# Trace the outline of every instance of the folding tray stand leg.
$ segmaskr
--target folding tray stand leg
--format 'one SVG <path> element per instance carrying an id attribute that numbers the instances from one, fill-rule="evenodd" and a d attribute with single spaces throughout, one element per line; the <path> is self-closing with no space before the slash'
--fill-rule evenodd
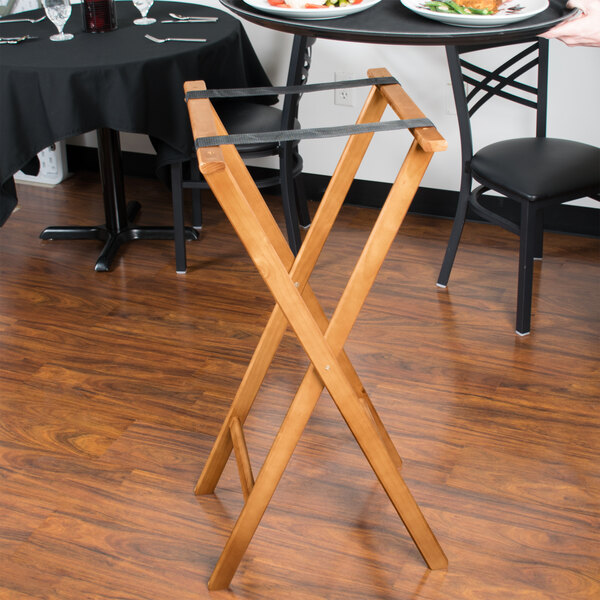
<path id="1" fill-rule="evenodd" d="M 275 299 L 276 304 L 195 488 L 197 494 L 213 493 L 233 449 L 236 456 L 245 499 L 245 503 L 208 583 L 209 590 L 226 588 L 232 579 L 321 394 L 326 387 L 430 569 L 447 568 L 446 557 L 399 472 L 401 460 L 395 448 L 344 349 L 344 345 L 404 218 L 434 152 L 446 149 L 446 142 L 433 126 L 410 128 L 414 139 L 330 321 L 326 317 L 308 282 L 310 276 L 371 140 L 373 132 L 351 135 L 296 259 L 233 145 L 200 147 L 197 152 L 201 171 Z M 251 471 L 242 427 L 289 323 L 311 362 L 255 482 Z M 398 83 L 372 86 L 356 124 L 377 123 L 389 104 L 401 120 L 424 116 Z M 195 139 L 227 134 L 208 99 L 187 99 Z M 185 93 L 206 89 L 203 82 L 186 82 Z M 373 69 L 368 72 L 370 78 L 390 77 L 386 69 Z"/>

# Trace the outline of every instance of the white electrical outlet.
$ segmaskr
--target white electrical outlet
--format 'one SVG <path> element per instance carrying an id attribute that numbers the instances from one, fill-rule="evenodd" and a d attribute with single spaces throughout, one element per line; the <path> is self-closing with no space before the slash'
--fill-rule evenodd
<path id="1" fill-rule="evenodd" d="M 343 88 L 334 90 L 334 104 L 340 106 L 346 106 L 353 107 L 355 102 L 354 93 L 354 88 Z M 356 75 L 352 73 L 342 72 L 335 72 L 335 82 L 356 79 Z"/>
<path id="2" fill-rule="evenodd" d="M 66 146 L 64 142 L 58 142 L 41 151 L 38 155 L 40 166 L 39 172 L 36 176 L 27 175 L 20 171 L 13 176 L 15 180 L 24 182 L 54 185 L 59 183 L 68 177 L 66 155 Z"/>

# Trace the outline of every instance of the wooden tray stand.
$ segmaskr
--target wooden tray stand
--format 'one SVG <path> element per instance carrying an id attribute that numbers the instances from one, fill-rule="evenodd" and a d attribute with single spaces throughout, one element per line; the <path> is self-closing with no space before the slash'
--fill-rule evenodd
<path id="1" fill-rule="evenodd" d="M 293 256 L 281 232 L 234 146 L 228 145 L 199 148 L 197 152 L 200 169 L 273 296 L 276 304 L 245 374 L 195 489 L 196 494 L 213 493 L 232 451 L 237 459 L 245 504 L 208 582 L 209 589 L 228 588 L 322 391 L 326 387 L 430 569 L 444 569 L 448 565 L 444 553 L 400 474 L 401 460 L 356 372 L 344 351 L 344 344 L 406 214 L 434 152 L 447 149 L 446 142 L 434 126 L 410 129 L 413 141 L 330 321 L 326 317 L 308 282 L 310 276 L 374 133 L 353 134 L 349 139 L 297 257 Z M 243 425 L 289 323 L 311 362 L 256 480 L 253 476 L 243 432 Z M 399 84 L 372 86 L 356 123 L 378 122 L 388 104 L 400 119 L 420 118 L 424 116 Z M 208 99 L 189 99 L 188 106 L 194 139 L 227 134 Z M 206 89 L 203 81 L 185 83 L 185 92 Z M 386 69 L 368 70 L 368 77 L 390 77 Z"/>

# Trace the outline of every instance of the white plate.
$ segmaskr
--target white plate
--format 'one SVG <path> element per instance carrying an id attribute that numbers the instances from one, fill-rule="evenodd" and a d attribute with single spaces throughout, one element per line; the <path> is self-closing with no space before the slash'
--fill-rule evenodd
<path id="1" fill-rule="evenodd" d="M 467 15 L 447 13 L 441 13 L 425 8 L 425 2 L 428 0 L 400 0 L 405 7 L 421 16 L 448 24 L 460 26 L 477 27 L 493 27 L 517 22 L 530 18 L 546 9 L 549 4 L 548 0 L 509 0 L 503 3 L 496 14 L 492 15 Z"/>
<path id="2" fill-rule="evenodd" d="M 281 17 L 285 17 L 297 19 L 327 19 L 338 18 L 366 10 L 382 0 L 363 0 L 358 4 L 341 7 L 309 8 L 290 8 L 270 5 L 267 0 L 243 0 L 249 5 L 256 9 Z"/>

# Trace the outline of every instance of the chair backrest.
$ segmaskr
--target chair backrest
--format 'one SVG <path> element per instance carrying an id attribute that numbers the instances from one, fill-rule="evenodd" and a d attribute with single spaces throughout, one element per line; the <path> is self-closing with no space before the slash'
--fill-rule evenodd
<path id="1" fill-rule="evenodd" d="M 218 111 L 231 133 L 240 133 L 246 131 L 260 131 L 266 126 L 280 130 L 286 130 L 293 129 L 298 126 L 297 120 L 302 92 L 294 94 L 286 94 L 283 99 L 282 107 L 277 110 L 262 110 L 267 105 L 275 104 L 278 100 L 278 96 L 275 92 L 272 96 L 259 95 L 255 96 L 249 94 L 243 97 L 234 96 L 217 100 Z M 286 86 L 302 86 L 307 83 L 312 54 L 312 48 L 316 38 L 294 35 L 286 82 Z M 300 157 L 297 151 L 297 143 L 265 144 L 248 143 L 245 147 L 239 149 L 245 158 L 256 158 L 274 155 L 281 152 L 283 147 L 293 151 L 295 168 L 299 172 L 302 166 Z M 275 185 L 279 181 L 278 176 L 273 182 L 267 185 Z M 272 178 L 264 180 L 270 182 Z"/>
<path id="2" fill-rule="evenodd" d="M 463 58 L 467 54 L 499 46 L 447 46 L 446 50 L 460 132 L 463 163 L 472 159 L 473 143 L 470 118 L 492 98 L 501 98 L 536 110 L 536 137 L 545 137 L 546 131 L 548 74 L 548 40 L 539 37 L 524 47 L 522 43 L 518 45 L 515 54 L 508 59 L 503 56 L 504 62 L 495 68 L 483 67 L 475 62 L 476 57 Z M 522 79 L 533 71 L 537 73 L 537 81 L 535 85 Z M 511 48 L 513 43 L 502 47 Z M 469 85 L 470 91 L 466 90 L 465 84 Z"/>
<path id="3" fill-rule="evenodd" d="M 312 48 L 317 38 L 295 35 L 293 41 L 286 86 L 297 86 L 307 83 L 312 55 Z M 299 102 L 302 94 L 290 94 L 285 96 L 282 113 L 282 118 L 281 129 L 292 129 L 298 116 Z"/>

